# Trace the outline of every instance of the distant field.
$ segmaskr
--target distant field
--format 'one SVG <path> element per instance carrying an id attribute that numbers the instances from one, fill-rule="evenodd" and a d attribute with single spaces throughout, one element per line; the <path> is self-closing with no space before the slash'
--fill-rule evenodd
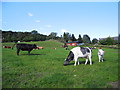
<path id="1" fill-rule="evenodd" d="M 103 48 L 105 51 L 105 61 L 100 63 L 98 61 L 97 53 L 97 49 L 93 49 L 92 57 L 93 65 L 88 65 L 90 64 L 85 65 L 85 59 L 79 59 L 80 61 L 80 65 L 74 66 L 73 67 L 74 62 L 73 61 L 67 66 L 63 66 L 64 59 L 66 58 L 70 50 L 66 50 L 61 47 L 59 47 L 63 44 L 56 41 L 44 41 L 42 42 L 28 42 L 26 43 L 34 44 L 34 43 L 38 45 L 44 47 L 44 49 L 40 50 L 35 50 L 31 51 L 31 55 L 27 55 L 27 51 L 20 51 L 20 56 L 16 56 L 16 48 L 12 49 L 4 48 L 2 50 L 2 87 L 5 88 L 112 88 L 111 84 L 109 83 L 118 81 L 118 50 L 116 49 Z M 15 43 L 3 43 L 3 45 L 6 45 L 11 46 Z M 53 47 L 57 48 L 56 50 L 52 49 Z M 74 47 L 69 47 L 72 48 Z"/>

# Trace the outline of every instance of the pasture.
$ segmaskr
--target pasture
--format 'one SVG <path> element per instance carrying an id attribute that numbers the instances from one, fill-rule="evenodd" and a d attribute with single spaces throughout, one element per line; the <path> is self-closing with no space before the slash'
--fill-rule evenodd
<path id="1" fill-rule="evenodd" d="M 60 47 L 63 44 L 56 41 L 45 41 L 41 42 L 27 42 L 25 43 L 36 44 L 45 48 L 44 49 L 31 51 L 31 55 L 27 55 L 28 51 L 20 51 L 20 56 L 16 56 L 16 50 L 15 46 L 14 49 L 8 48 L 3 48 L 2 51 L 2 88 L 110 88 L 114 87 L 110 85 L 110 83 L 118 81 L 118 50 L 116 49 L 103 48 L 105 52 L 105 56 L 104 57 L 105 61 L 103 62 L 98 62 L 97 51 L 97 49 L 93 49 L 92 52 L 92 59 L 93 65 L 87 64 L 88 65 L 83 64 L 85 63 L 85 59 L 83 59 L 79 58 L 80 64 L 81 65 L 74 66 L 74 61 L 70 62 L 70 65 L 66 66 L 63 66 L 64 59 L 66 58 L 69 52 L 69 50 L 65 50 L 64 48 Z M 3 43 L 3 45 L 6 45 L 11 46 L 15 43 Z M 57 48 L 56 50 L 51 48 L 53 48 L 53 47 Z M 74 47 L 69 47 L 72 48 Z"/>

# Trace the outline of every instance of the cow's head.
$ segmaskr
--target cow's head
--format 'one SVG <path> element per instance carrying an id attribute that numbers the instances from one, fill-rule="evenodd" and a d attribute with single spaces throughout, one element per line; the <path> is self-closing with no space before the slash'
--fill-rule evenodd
<path id="1" fill-rule="evenodd" d="M 63 66 L 64 64 L 64 66 L 68 65 L 70 61 L 69 61 L 65 59 Z"/>
<path id="2" fill-rule="evenodd" d="M 32 45 L 34 46 L 32 47 L 37 48 L 37 45 L 35 44 Z"/>
<path id="3" fill-rule="evenodd" d="M 63 65 L 65 66 L 68 65 L 70 61 L 74 59 L 74 55 L 72 51 L 71 50 L 68 56 L 67 59 L 66 58 Z"/>

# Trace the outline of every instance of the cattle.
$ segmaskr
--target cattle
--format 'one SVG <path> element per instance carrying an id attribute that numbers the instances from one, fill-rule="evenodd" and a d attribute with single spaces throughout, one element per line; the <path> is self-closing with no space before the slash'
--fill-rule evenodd
<path id="1" fill-rule="evenodd" d="M 98 54 L 99 62 L 102 61 L 103 62 L 104 51 L 103 51 L 101 47 L 99 48 L 98 49 Z"/>
<path id="2" fill-rule="evenodd" d="M 52 47 L 54 48 L 50 48 L 56 50 L 58 48 Z"/>
<path id="3" fill-rule="evenodd" d="M 39 49 L 37 50 L 41 49 L 45 49 L 42 47 L 37 46 L 37 47 L 33 49 Z"/>
<path id="4" fill-rule="evenodd" d="M 13 48 L 10 46 L 3 46 L 3 48 Z"/>
<path id="5" fill-rule="evenodd" d="M 65 42 L 64 45 L 61 46 L 67 50 L 69 50 L 68 45 L 67 46 Z"/>
<path id="6" fill-rule="evenodd" d="M 85 66 L 87 63 L 89 58 L 90 62 L 90 65 L 92 65 L 92 61 L 91 56 L 92 58 L 92 52 L 90 48 L 86 47 L 76 47 L 72 49 L 71 49 L 68 56 L 67 57 L 64 62 L 64 66 L 68 65 L 70 61 L 74 60 L 75 62 L 74 66 L 76 66 L 77 61 L 79 66 L 79 63 L 78 58 L 86 58 Z"/>
<path id="7" fill-rule="evenodd" d="M 29 55 L 31 51 L 35 48 L 36 48 L 38 47 L 34 44 L 16 44 L 17 51 L 17 55 L 19 55 L 20 50 L 24 51 L 28 51 L 28 53 Z"/>

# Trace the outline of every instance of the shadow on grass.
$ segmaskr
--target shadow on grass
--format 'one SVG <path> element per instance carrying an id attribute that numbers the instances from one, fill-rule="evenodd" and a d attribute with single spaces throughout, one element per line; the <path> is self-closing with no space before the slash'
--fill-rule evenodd
<path id="1" fill-rule="evenodd" d="M 107 60 L 103 59 L 103 62 Z"/>
<path id="2" fill-rule="evenodd" d="M 85 64 L 85 61 L 79 61 L 80 64 Z M 72 62 L 67 65 L 74 65 L 75 62 Z M 87 64 L 89 65 L 90 64 L 89 60 Z M 92 61 L 92 64 L 94 64 L 94 61 Z M 78 65 L 78 64 L 77 63 L 77 65 Z"/>
<path id="3" fill-rule="evenodd" d="M 32 55 L 47 55 L 45 54 L 20 54 L 23 55 L 29 55 L 27 56 Z"/>

